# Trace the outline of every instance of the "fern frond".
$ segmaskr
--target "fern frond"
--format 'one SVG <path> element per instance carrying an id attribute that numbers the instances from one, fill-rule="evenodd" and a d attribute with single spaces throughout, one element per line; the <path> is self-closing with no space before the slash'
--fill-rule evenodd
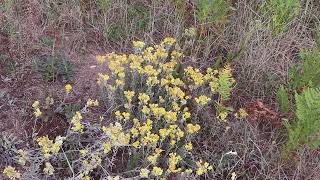
<path id="1" fill-rule="evenodd" d="M 301 94 L 295 94 L 296 104 L 296 112 L 297 120 L 294 124 L 286 126 L 288 130 L 289 135 L 289 139 L 287 143 L 286 150 L 289 151 L 296 149 L 300 144 L 306 144 L 316 149 L 320 144 L 320 88 L 308 88 Z"/>
<path id="2" fill-rule="evenodd" d="M 284 86 L 282 85 L 281 85 L 278 91 L 277 96 L 278 103 L 280 107 L 281 112 L 286 113 L 288 112 L 289 108 L 289 99 L 288 94 Z"/>
<path id="3" fill-rule="evenodd" d="M 301 51 L 300 56 L 303 61 L 301 65 L 292 69 L 290 79 L 290 84 L 293 89 L 300 89 L 304 87 L 319 87 L 320 85 L 320 52 L 317 50 L 303 50 L 305 51 Z"/>
<path id="4" fill-rule="evenodd" d="M 219 73 L 218 82 L 219 85 L 217 91 L 220 95 L 223 101 L 224 100 L 228 100 L 230 97 L 232 88 L 233 88 L 235 80 L 234 79 L 232 76 L 231 71 L 229 66 L 227 66 Z"/>

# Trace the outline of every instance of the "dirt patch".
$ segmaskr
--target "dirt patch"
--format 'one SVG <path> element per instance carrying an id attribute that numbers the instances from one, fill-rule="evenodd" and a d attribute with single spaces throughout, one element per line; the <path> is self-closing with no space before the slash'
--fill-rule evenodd
<path id="1" fill-rule="evenodd" d="M 46 121 L 40 120 L 34 123 L 34 118 L 32 116 L 33 111 L 31 106 L 34 100 L 38 100 L 42 103 L 44 103 L 45 98 L 49 96 L 54 97 L 55 100 L 61 100 L 65 97 L 64 83 L 60 81 L 54 82 L 47 82 L 42 79 L 41 75 L 32 71 L 31 64 L 21 69 L 17 69 L 11 74 L 1 74 L 0 85 L 1 94 L 0 103 L 0 115 L 1 121 L 0 126 L 0 130 L 8 132 L 15 135 L 20 138 L 25 138 L 26 134 L 30 134 L 33 127 L 36 127 L 36 131 L 41 135 L 47 134 L 52 137 L 64 132 L 69 127 L 66 117 L 61 114 L 50 112 L 43 112 L 50 115 Z M 98 53 L 83 56 L 79 56 L 75 54 L 70 53 L 68 57 L 75 66 L 75 73 L 71 83 L 74 88 L 66 100 L 68 102 L 75 102 L 81 105 L 84 105 L 88 98 L 95 99 L 97 98 L 98 87 L 96 83 L 97 75 L 99 71 L 104 71 L 103 68 L 97 66 L 95 58 L 96 54 L 103 54 L 102 53 Z M 100 110 L 95 109 L 95 114 L 100 114 Z M 49 131 L 46 134 L 45 131 Z"/>

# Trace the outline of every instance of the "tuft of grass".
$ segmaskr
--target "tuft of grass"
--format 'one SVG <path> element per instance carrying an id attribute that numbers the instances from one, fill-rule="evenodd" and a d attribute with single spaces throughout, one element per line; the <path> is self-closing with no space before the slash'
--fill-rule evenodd
<path id="1" fill-rule="evenodd" d="M 33 70 L 41 74 L 45 80 L 49 82 L 53 82 L 59 80 L 66 82 L 70 81 L 73 76 L 74 72 L 74 67 L 72 63 L 63 56 L 61 55 L 56 55 L 52 56 L 49 56 L 43 59 L 35 60 L 33 64 Z"/>
<path id="2" fill-rule="evenodd" d="M 228 1 L 224 0 L 197 0 L 197 11 L 196 16 L 199 21 L 201 24 L 208 23 L 217 23 L 225 19 L 229 12 L 230 8 Z"/>
<path id="3" fill-rule="evenodd" d="M 280 111 L 283 113 L 287 113 L 289 110 L 289 96 L 287 91 L 283 85 L 281 85 L 278 91 L 277 96 L 278 103 L 280 107 Z"/>

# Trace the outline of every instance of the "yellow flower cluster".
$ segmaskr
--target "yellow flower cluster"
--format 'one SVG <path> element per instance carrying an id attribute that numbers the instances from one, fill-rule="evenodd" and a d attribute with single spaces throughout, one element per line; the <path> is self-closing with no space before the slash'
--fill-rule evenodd
<path id="1" fill-rule="evenodd" d="M 249 115 L 246 111 L 245 109 L 241 108 L 240 107 L 239 112 L 240 118 L 245 118 Z"/>
<path id="2" fill-rule="evenodd" d="M 154 166 L 152 170 L 152 174 L 156 176 L 161 176 L 163 173 L 163 169 L 159 167 L 155 166 Z"/>
<path id="3" fill-rule="evenodd" d="M 65 86 L 65 90 L 68 95 L 72 89 L 72 86 L 70 84 L 66 84 Z"/>
<path id="4" fill-rule="evenodd" d="M 139 93 L 139 94 L 138 98 L 141 102 L 146 104 L 150 99 L 150 98 L 147 94 L 143 93 Z"/>
<path id="5" fill-rule="evenodd" d="M 196 175 L 201 175 L 207 173 L 208 171 L 213 169 L 211 165 L 208 164 L 210 163 L 204 162 L 201 160 L 197 162 L 197 164 L 198 168 L 196 172 L 198 174 Z"/>
<path id="6" fill-rule="evenodd" d="M 146 44 L 142 41 L 133 41 L 133 46 L 136 47 L 144 47 L 145 45 Z"/>
<path id="7" fill-rule="evenodd" d="M 29 153 L 21 149 L 19 149 L 18 152 L 20 156 L 18 160 L 18 163 L 23 166 L 24 166 L 29 158 L 28 154 Z"/>
<path id="8" fill-rule="evenodd" d="M 40 111 L 39 103 L 40 105 L 39 101 L 34 101 L 34 104 L 33 102 L 32 106 L 34 109 L 34 114 L 36 118 L 40 117 L 42 114 L 41 109 Z"/>
<path id="9" fill-rule="evenodd" d="M 100 156 L 96 154 L 92 154 L 88 160 L 87 159 L 82 161 L 83 171 L 82 169 L 83 173 L 82 176 L 87 175 L 95 169 L 100 165 L 102 161 L 101 157 L 98 157 Z"/>
<path id="10" fill-rule="evenodd" d="M 125 146 L 129 144 L 130 138 L 130 134 L 123 131 L 122 126 L 120 123 L 117 122 L 113 124 L 112 123 L 107 127 L 103 126 L 103 128 L 102 128 L 104 132 L 108 137 L 110 141 L 104 144 L 104 148 L 106 153 L 110 151 L 111 149 L 110 145 L 111 147 L 112 145 L 117 146 Z"/>
<path id="11" fill-rule="evenodd" d="M 53 176 L 58 169 L 57 164 L 51 164 L 50 157 L 58 154 L 66 140 L 78 140 L 84 138 L 94 137 L 94 140 L 82 141 L 75 142 L 76 146 L 71 147 L 71 152 L 77 152 L 77 155 L 68 157 L 68 164 L 75 178 L 89 180 L 92 172 L 96 170 L 100 172 L 102 168 L 108 179 L 116 180 L 123 177 L 113 175 L 108 172 L 109 168 L 104 169 L 105 164 L 116 165 L 119 151 L 130 154 L 138 154 L 138 160 L 145 163 L 138 163 L 134 170 L 140 178 L 161 179 L 176 177 L 173 173 L 185 175 L 192 173 L 201 176 L 214 168 L 207 162 L 200 161 L 192 155 L 196 148 L 192 143 L 201 128 L 200 124 L 203 120 L 201 115 L 209 104 L 217 104 L 217 117 L 221 120 L 226 121 L 231 110 L 222 105 L 229 98 L 234 82 L 229 65 L 217 70 L 210 68 L 203 70 L 189 66 L 185 68 L 179 61 L 184 54 L 175 48 L 176 38 L 165 38 L 161 43 L 150 48 L 142 41 L 133 42 L 134 54 L 118 54 L 113 52 L 96 57 L 98 64 L 105 67 L 100 68 L 111 72 L 102 72 L 97 75 L 97 83 L 100 87 L 103 103 L 109 106 L 104 113 L 98 115 L 100 121 L 84 123 L 82 117 L 88 113 L 89 107 L 99 106 L 98 100 L 88 99 L 84 107 L 73 115 L 70 121 L 71 131 L 66 137 L 59 136 L 51 140 L 46 135 L 36 139 L 42 153 L 40 160 L 43 165 L 40 170 L 47 176 Z M 33 159 L 30 151 L 19 150 L 17 161 L 20 165 L 24 166 Z M 20 178 L 20 174 L 15 168 L 8 166 L 4 171 L 5 175 L 12 179 Z M 32 105 L 36 118 L 41 117 L 40 102 L 36 100 Z M 47 97 L 44 110 L 55 104 L 52 98 Z M 71 92 L 73 87 L 69 84 L 65 85 L 66 98 Z M 249 115 L 241 108 L 238 113 L 241 118 Z M 69 145 L 65 150 L 69 152 Z M 59 107 L 63 106 L 64 100 Z"/>
<path id="12" fill-rule="evenodd" d="M 207 104 L 207 103 L 211 101 L 211 98 L 207 97 L 207 96 L 202 95 L 197 98 L 195 98 L 195 100 L 199 105 L 203 106 Z"/>
<path id="13" fill-rule="evenodd" d="M 164 39 L 162 43 L 166 44 L 170 44 L 171 45 L 175 43 L 176 41 L 176 39 L 171 37 L 168 37 Z"/>
<path id="14" fill-rule="evenodd" d="M 89 98 L 87 101 L 86 106 L 89 107 L 95 106 L 99 106 L 99 104 L 98 100 L 93 100 Z"/>
<path id="15" fill-rule="evenodd" d="M 103 87 L 106 86 L 108 79 L 109 81 L 109 76 L 106 74 L 99 73 L 98 75 L 97 84 L 103 86 Z"/>
<path id="16" fill-rule="evenodd" d="M 185 147 L 187 151 L 191 151 L 193 147 L 192 143 L 188 143 L 183 147 Z"/>
<path id="17" fill-rule="evenodd" d="M 133 97 L 134 97 L 135 93 L 134 91 L 124 91 L 124 94 L 126 98 L 129 102 L 131 102 Z"/>
<path id="18" fill-rule="evenodd" d="M 78 111 L 77 111 L 74 116 L 73 116 L 71 120 L 71 124 L 73 125 L 71 129 L 76 132 L 82 132 L 84 128 L 84 126 L 81 122 L 81 121 L 83 118 L 80 112 Z"/>
<path id="19" fill-rule="evenodd" d="M 150 154 L 147 158 L 149 162 L 150 160 L 151 164 L 155 165 L 157 161 L 157 160 L 159 157 L 161 153 L 161 152 L 165 151 L 159 148 L 156 148 L 154 153 L 151 155 Z"/>
<path id="20" fill-rule="evenodd" d="M 140 178 L 148 178 L 150 171 L 148 169 L 142 168 L 140 171 Z"/>
<path id="21" fill-rule="evenodd" d="M 196 124 L 194 125 L 190 123 L 188 124 L 187 125 L 187 129 L 190 134 L 192 134 L 198 132 L 200 129 L 201 128 L 200 125 Z"/>
<path id="22" fill-rule="evenodd" d="M 15 168 L 11 166 L 7 166 L 3 171 L 3 174 L 7 176 L 8 178 L 13 179 L 20 179 L 21 175 Z"/>
<path id="23" fill-rule="evenodd" d="M 65 139 L 65 137 L 58 136 L 56 137 L 54 142 L 47 137 L 49 136 L 44 136 L 37 138 L 37 140 L 36 140 L 39 146 L 40 146 L 45 158 L 49 158 L 51 154 L 54 154 L 59 152 L 62 144 Z"/>
<path id="24" fill-rule="evenodd" d="M 46 162 L 45 164 L 45 168 L 43 169 L 44 173 L 50 176 L 54 174 L 54 169 L 50 162 Z"/>
<path id="25" fill-rule="evenodd" d="M 180 163 L 178 162 L 182 160 L 181 156 L 176 154 L 177 153 L 170 153 L 169 156 L 169 172 L 171 172 L 176 173 L 181 171 L 181 168 L 178 168 L 177 170 L 177 164 Z"/>
<path id="26" fill-rule="evenodd" d="M 176 149 L 183 148 L 185 153 L 192 153 L 193 146 L 191 142 L 193 137 L 201 128 L 197 123 L 199 120 L 197 113 L 193 114 L 193 107 L 195 103 L 202 108 L 196 108 L 198 114 L 207 105 L 218 97 L 223 96 L 230 93 L 228 87 L 234 83 L 230 80 L 231 70 L 229 66 L 220 71 L 208 67 L 204 73 L 196 68 L 190 66 L 184 69 L 182 73 L 176 71 L 179 64 L 178 59 L 184 55 L 179 51 L 174 49 L 174 45 L 177 41 L 173 38 L 165 38 L 160 44 L 153 47 L 147 47 L 145 43 L 141 41 L 137 41 L 133 42 L 134 50 L 135 54 L 117 54 L 113 52 L 97 58 L 97 61 L 104 62 L 107 58 L 108 68 L 112 71 L 107 75 L 103 74 L 99 74 L 98 83 L 107 95 L 107 101 L 116 105 L 116 109 L 112 115 L 115 122 L 101 128 L 108 139 L 102 145 L 103 153 L 108 153 L 114 148 L 120 146 L 130 148 L 135 152 L 148 153 L 144 156 L 151 165 L 140 167 L 140 178 L 146 178 L 165 177 L 172 173 L 191 173 L 195 170 L 198 175 L 202 175 L 212 168 L 208 163 L 198 162 L 196 167 L 181 164 L 184 156 Z M 162 167 L 163 163 L 157 162 L 160 158 L 164 160 L 168 166 Z M 228 74 L 228 78 L 220 78 L 220 74 Z"/>
<path id="27" fill-rule="evenodd" d="M 105 62 L 106 58 L 106 56 L 102 56 L 98 55 L 100 56 L 96 56 L 96 60 L 101 64 L 103 64 Z"/>
<path id="28" fill-rule="evenodd" d="M 197 87 L 203 85 L 205 81 L 204 80 L 204 76 L 200 71 L 199 69 L 196 69 L 190 66 L 189 66 L 185 69 L 185 73 L 190 76 L 190 77 L 193 81 L 194 83 Z"/>

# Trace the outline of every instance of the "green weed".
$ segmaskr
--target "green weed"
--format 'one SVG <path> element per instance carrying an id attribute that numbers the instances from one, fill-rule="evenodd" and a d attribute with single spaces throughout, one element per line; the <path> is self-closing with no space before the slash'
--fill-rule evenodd
<path id="1" fill-rule="evenodd" d="M 288 27 L 288 23 L 289 23 L 296 17 L 300 14 L 301 9 L 301 5 L 299 0 L 268 0 L 264 1 L 261 7 L 261 9 L 265 17 L 270 20 L 269 25 L 269 26 L 271 30 L 275 35 L 280 33 L 286 31 Z"/>
<path id="2" fill-rule="evenodd" d="M 74 68 L 72 64 L 66 58 L 61 55 L 57 55 L 53 56 L 49 56 L 44 59 L 41 59 L 34 61 L 33 66 L 34 71 L 39 72 L 43 77 L 46 81 L 53 82 L 58 80 L 69 81 L 70 81 L 72 77 L 74 72 Z"/>
<path id="3" fill-rule="evenodd" d="M 283 85 L 281 85 L 277 93 L 277 100 L 280 107 L 280 111 L 284 113 L 287 113 L 289 110 L 289 95 L 287 91 Z"/>
<path id="4" fill-rule="evenodd" d="M 4 55 L 1 55 L 0 53 L 0 67 L 2 70 L 3 75 L 7 75 L 13 73 L 17 68 L 18 64 L 10 58 L 8 56 Z"/>
<path id="5" fill-rule="evenodd" d="M 229 3 L 225 0 L 198 0 L 197 3 L 197 11 L 196 16 L 200 23 L 216 23 L 223 20 L 228 14 L 230 7 Z"/>

